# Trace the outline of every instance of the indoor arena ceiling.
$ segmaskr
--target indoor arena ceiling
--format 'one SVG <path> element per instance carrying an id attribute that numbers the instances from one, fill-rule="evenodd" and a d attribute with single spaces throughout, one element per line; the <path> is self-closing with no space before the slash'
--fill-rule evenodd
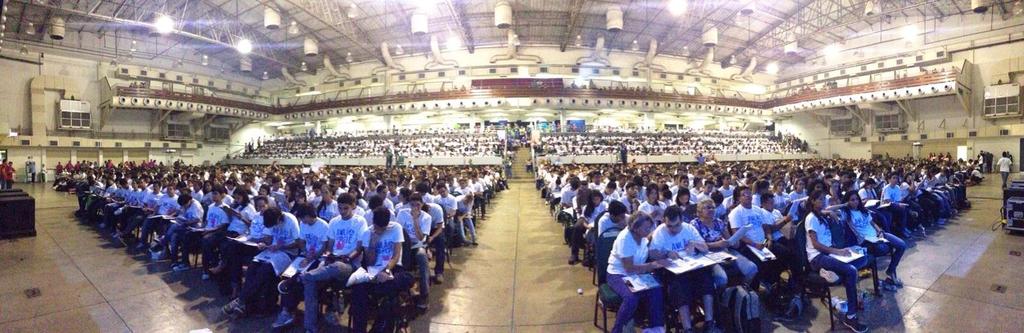
<path id="1" fill-rule="evenodd" d="M 256 72 L 275 69 L 280 66 L 298 67 L 301 62 L 311 60 L 303 55 L 303 40 L 308 37 L 317 41 L 321 55 L 330 57 L 334 63 L 381 59 L 380 44 L 387 41 L 394 54 L 428 54 L 431 34 L 445 45 L 451 43 L 471 51 L 478 47 L 506 44 L 506 30 L 495 27 L 495 6 L 500 0 L 152 0 L 89 0 L 67 1 L 9 0 L 4 40 L 29 46 L 77 49 L 114 58 L 130 55 L 151 59 L 156 57 L 177 58 L 195 62 L 203 54 L 227 64 L 238 63 L 239 53 L 231 47 L 243 39 L 252 41 Z M 798 63 L 827 45 L 879 28 L 880 22 L 911 16 L 939 18 L 972 13 L 970 0 L 575 0 L 511 0 L 511 24 L 522 45 L 552 45 L 564 48 L 591 47 L 598 36 L 604 36 L 608 49 L 646 51 L 651 39 L 658 40 L 658 53 L 683 56 L 704 54 L 701 33 L 714 26 L 719 32 L 716 61 L 743 60 L 754 55 L 786 64 Z M 175 33 L 160 37 L 147 36 L 156 12 L 172 19 Z M 986 15 L 1007 16 L 1024 9 L 1020 0 L 995 1 Z M 49 37 L 49 23 L 54 16 L 65 19 L 69 37 L 58 41 Z M 617 5 L 623 11 L 623 29 L 613 32 L 606 29 L 606 12 Z M 428 34 L 413 35 L 410 19 L 416 12 L 427 15 Z M 282 19 L 279 30 L 264 28 L 264 11 L 268 6 L 275 9 Z M 798 40 L 800 52 L 788 55 L 782 51 L 784 43 Z M 95 41 L 76 40 L 75 36 L 91 36 Z M 148 47 L 137 55 L 135 49 Z"/>

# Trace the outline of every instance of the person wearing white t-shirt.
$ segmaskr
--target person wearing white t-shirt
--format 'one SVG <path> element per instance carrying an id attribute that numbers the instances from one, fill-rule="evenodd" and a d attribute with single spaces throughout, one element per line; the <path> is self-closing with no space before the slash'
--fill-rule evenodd
<path id="1" fill-rule="evenodd" d="M 204 213 L 201 204 L 188 193 L 184 193 L 178 197 L 177 203 L 181 207 L 179 212 L 176 216 L 173 223 L 169 226 L 161 243 L 161 248 L 166 249 L 168 256 L 173 264 L 171 268 L 175 271 L 182 271 L 190 269 L 188 261 L 188 255 L 192 250 L 190 245 L 192 242 L 186 239 L 190 240 L 197 235 L 196 231 L 202 231 L 202 221 Z"/>
<path id="2" fill-rule="evenodd" d="M 760 286 L 759 282 L 763 280 L 769 283 L 774 283 L 778 281 L 778 274 L 781 270 L 781 264 L 779 260 L 772 260 L 762 261 L 752 250 L 761 251 L 769 246 L 767 235 L 771 234 L 774 221 L 767 219 L 770 214 L 760 207 L 753 205 L 753 197 L 751 189 L 742 185 L 735 189 L 733 198 L 737 198 L 739 204 L 728 214 L 728 219 L 732 232 L 735 233 L 740 228 L 747 225 L 752 225 L 740 240 L 739 252 L 757 265 L 758 271 L 751 287 L 756 289 Z M 763 195 L 770 195 L 769 192 Z"/>
<path id="3" fill-rule="evenodd" d="M 299 205 L 295 210 L 299 222 L 299 236 L 303 244 L 301 255 L 303 259 L 300 263 L 300 267 L 314 266 L 309 268 L 318 268 L 321 263 L 321 255 L 331 251 L 330 230 L 327 222 L 317 216 L 317 208 L 308 203 Z M 278 289 L 281 293 L 281 311 L 278 317 L 272 325 L 273 328 L 280 328 L 290 325 L 294 320 L 292 313 L 296 310 L 299 302 L 304 298 L 305 290 L 296 290 L 305 287 L 301 277 L 305 274 L 299 274 L 281 282 Z M 321 200 L 329 200 L 332 195 L 324 195 Z M 315 323 L 306 327 L 313 327 Z"/>
<path id="4" fill-rule="evenodd" d="M 666 270 L 658 270 L 660 278 L 668 288 L 669 305 L 679 310 L 684 331 L 692 329 L 692 322 L 690 318 L 690 305 L 698 299 L 702 300 L 705 307 L 705 327 L 707 331 L 715 326 L 713 308 L 713 296 L 714 288 L 711 269 L 703 268 L 680 274 L 674 274 Z M 671 206 L 666 210 L 664 223 L 657 227 L 653 233 L 650 245 L 649 256 L 652 260 L 666 258 L 672 260 L 695 254 L 698 251 L 708 252 L 708 248 L 702 237 L 692 224 L 686 223 L 682 208 L 678 206 Z"/>
<path id="5" fill-rule="evenodd" d="M 662 290 L 658 287 L 636 292 L 632 291 L 624 278 L 628 276 L 650 273 L 667 266 L 669 262 L 666 258 L 648 263 L 649 242 L 648 237 L 654 228 L 654 220 L 645 214 L 638 214 L 629 224 L 629 228 L 618 235 L 613 244 L 608 261 L 607 274 L 607 283 L 623 300 L 616 314 L 616 317 L 612 333 L 621 333 L 628 322 L 634 320 L 634 316 L 641 302 L 646 303 L 646 307 L 649 317 L 648 328 L 654 330 L 664 329 L 663 301 Z"/>
<path id="6" fill-rule="evenodd" d="M 804 222 L 807 234 L 807 243 L 806 247 L 807 257 L 812 270 L 816 272 L 822 269 L 830 271 L 839 276 L 846 290 L 847 302 L 852 305 L 858 304 L 858 292 L 857 288 L 858 274 L 857 267 L 861 267 L 868 261 L 866 256 L 846 264 L 831 255 L 847 256 L 851 254 L 849 249 L 842 249 L 833 247 L 833 243 L 830 225 L 838 222 L 834 212 L 824 210 L 825 204 L 825 196 L 823 191 L 814 191 L 808 197 L 811 212 L 807 216 Z M 854 331 L 860 333 L 867 331 L 867 326 L 859 322 L 856 315 L 856 311 L 849 311 L 846 315 L 841 317 L 841 322 Z M 851 306 L 851 310 L 857 309 L 855 306 Z"/>
<path id="7" fill-rule="evenodd" d="M 219 251 L 217 251 L 228 236 L 228 229 L 232 224 L 230 216 L 226 212 L 227 206 L 223 201 L 225 195 L 226 189 L 221 186 L 213 186 L 209 192 L 211 196 L 211 203 L 207 210 L 206 219 L 206 226 L 201 230 L 202 234 L 201 243 L 203 267 L 204 268 L 203 277 L 204 281 L 209 278 L 209 271 L 214 267 L 218 266 L 221 260 Z"/>
<path id="8" fill-rule="evenodd" d="M 629 217 L 626 206 L 620 201 L 611 201 L 608 205 L 607 213 L 600 218 L 597 224 L 598 229 L 597 238 L 608 237 L 615 237 L 621 231 L 626 229 L 627 223 Z"/>
<path id="9" fill-rule="evenodd" d="M 998 166 L 1002 181 L 1002 188 L 1007 188 L 1007 183 L 1008 177 L 1011 170 L 1012 161 L 1009 157 L 1009 153 L 1003 152 L 1001 157 L 996 163 L 997 167 Z"/>
<path id="10" fill-rule="evenodd" d="M 656 221 L 656 223 L 662 220 L 667 204 L 660 201 L 660 191 L 657 185 L 652 183 L 646 187 L 646 200 L 638 205 L 637 211 L 648 215 Z"/>
<path id="11" fill-rule="evenodd" d="M 412 254 L 415 258 L 420 275 L 420 283 L 419 287 L 420 295 L 416 305 L 420 308 L 426 308 L 429 290 L 429 272 L 428 257 L 426 249 L 427 244 L 426 242 L 431 230 L 432 220 L 429 214 L 423 210 L 424 206 L 422 199 L 422 195 L 418 193 L 414 193 L 407 198 L 406 207 L 397 213 L 396 221 L 404 228 L 410 239 L 408 240 L 411 244 Z"/>
<path id="12" fill-rule="evenodd" d="M 264 229 L 261 237 L 255 239 L 260 250 L 273 252 L 282 252 L 286 253 L 304 248 L 304 241 L 301 237 L 297 218 L 293 215 L 282 211 L 276 207 L 271 207 L 262 212 L 262 218 Z M 246 313 L 246 306 L 253 297 L 260 291 L 265 289 L 269 284 L 276 283 L 278 275 L 272 264 L 264 261 L 253 261 L 246 270 L 244 281 L 236 298 L 221 309 L 225 314 L 232 317 L 240 317 Z"/>
<path id="13" fill-rule="evenodd" d="M 376 303 L 381 299 L 383 306 L 378 307 L 377 318 L 396 318 L 399 306 L 397 298 L 400 291 L 408 288 L 412 284 L 410 275 L 402 271 L 400 264 L 402 256 L 402 243 L 405 241 L 401 225 L 391 221 L 391 214 L 385 207 L 377 207 L 373 212 L 372 228 L 368 229 L 361 238 L 358 246 L 355 255 L 364 255 L 368 264 L 364 268 L 373 275 L 373 279 L 369 282 L 357 284 L 352 286 L 350 314 L 352 318 L 352 325 L 350 329 L 355 332 L 366 332 L 366 326 L 368 321 L 371 299 Z M 385 320 L 381 325 L 384 331 L 393 331 L 394 320 Z"/>

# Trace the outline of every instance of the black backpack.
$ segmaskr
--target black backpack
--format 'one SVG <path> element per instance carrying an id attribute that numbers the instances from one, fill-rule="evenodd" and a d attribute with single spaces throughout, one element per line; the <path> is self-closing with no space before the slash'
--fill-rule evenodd
<path id="1" fill-rule="evenodd" d="M 761 332 L 761 322 L 760 315 L 761 309 L 759 297 L 756 292 L 749 291 L 741 285 L 726 288 L 717 304 L 721 307 L 718 312 L 720 318 L 720 322 L 726 332 L 745 333 L 757 333 Z"/>

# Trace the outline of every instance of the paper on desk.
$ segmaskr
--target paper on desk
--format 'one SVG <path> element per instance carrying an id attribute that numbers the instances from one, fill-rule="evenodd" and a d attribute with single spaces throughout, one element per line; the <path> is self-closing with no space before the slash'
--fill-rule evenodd
<path id="1" fill-rule="evenodd" d="M 653 275 L 648 273 L 649 274 L 644 274 L 632 275 L 624 277 L 623 279 L 627 284 L 632 292 L 637 292 L 650 289 L 656 288 L 660 286 L 660 285 Z"/>
<path id="2" fill-rule="evenodd" d="M 302 261 L 306 258 L 302 257 L 296 257 L 284 271 L 281 275 L 282 278 L 290 278 L 298 274 L 303 273 L 310 269 L 316 262 L 316 260 L 310 260 L 306 265 L 302 265 Z"/>
<path id="3" fill-rule="evenodd" d="M 842 256 L 834 254 L 829 254 L 834 258 L 844 263 L 849 263 L 858 259 L 864 256 L 864 254 L 857 250 L 850 247 L 850 256 Z"/>
<path id="4" fill-rule="evenodd" d="M 360 267 L 355 271 L 351 274 L 347 282 L 346 286 L 350 287 L 357 284 L 366 283 L 372 281 L 379 273 L 381 269 L 376 267 L 372 267 L 368 270 L 362 267 Z"/>
<path id="5" fill-rule="evenodd" d="M 664 268 L 675 274 L 680 274 L 698 269 L 716 264 L 714 260 L 704 256 L 681 256 L 680 258 L 671 260 L 669 265 Z"/>
<path id="6" fill-rule="evenodd" d="M 275 272 L 278 276 L 282 275 L 289 266 L 292 261 L 288 254 L 282 251 L 270 251 L 269 249 L 261 252 L 254 257 L 253 261 L 257 261 L 269 263 L 273 266 Z"/>
<path id="7" fill-rule="evenodd" d="M 760 250 L 753 246 L 747 245 L 748 249 L 762 262 L 774 260 L 776 259 L 775 255 L 771 252 L 769 248 L 765 247 Z"/>

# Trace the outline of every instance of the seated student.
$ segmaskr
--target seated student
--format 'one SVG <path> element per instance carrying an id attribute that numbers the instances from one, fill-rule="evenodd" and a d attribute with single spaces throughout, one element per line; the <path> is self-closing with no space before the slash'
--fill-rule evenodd
<path id="1" fill-rule="evenodd" d="M 156 214 L 148 217 L 143 221 L 140 232 L 140 238 L 143 240 L 148 239 L 152 233 L 160 233 L 164 226 L 168 223 L 167 219 L 172 217 L 177 214 L 181 208 L 177 201 L 178 197 L 178 191 L 171 182 L 167 182 L 164 186 L 165 190 L 158 200 Z M 167 255 L 160 246 L 153 246 L 150 250 L 153 257 L 159 260 Z M 150 242 L 143 242 L 136 248 L 140 249 L 150 245 Z"/>
<path id="2" fill-rule="evenodd" d="M 106 229 L 107 227 L 116 228 L 115 221 L 115 211 L 124 206 L 131 191 L 128 187 L 126 179 L 120 179 L 117 183 L 111 182 L 106 188 L 105 194 L 106 204 L 102 206 L 103 220 L 98 227 L 101 229 Z"/>
<path id="3" fill-rule="evenodd" d="M 204 270 L 202 277 L 204 280 L 209 279 L 209 270 L 217 266 L 220 260 L 216 251 L 228 236 L 228 229 L 232 224 L 231 219 L 226 211 L 229 207 L 223 202 L 227 190 L 222 186 L 212 186 L 209 192 L 211 202 L 206 211 L 206 225 L 201 232 L 201 241 L 203 268 Z M 235 236 L 239 235 L 237 231 L 232 231 Z"/>
<path id="4" fill-rule="evenodd" d="M 252 261 L 253 256 L 260 252 L 258 246 L 251 246 L 241 242 L 230 240 L 222 243 L 220 250 L 222 259 L 217 266 L 210 269 L 210 274 L 218 277 L 216 280 L 222 294 L 232 295 L 236 289 L 241 287 L 244 264 Z M 239 236 L 253 242 L 257 242 L 265 237 L 264 233 L 266 228 L 263 223 L 263 212 L 268 208 L 277 206 L 270 206 L 268 196 L 258 196 L 252 199 L 253 204 L 243 208 L 239 207 L 225 211 L 232 216 L 233 224 L 235 220 L 240 221 L 248 226 L 248 231 Z"/>
<path id="5" fill-rule="evenodd" d="M 720 251 L 724 251 L 736 257 L 736 259 L 724 265 L 731 265 L 738 269 L 744 277 L 744 283 L 750 287 L 757 272 L 757 266 L 737 251 L 732 248 L 738 244 L 730 244 L 729 239 L 732 234 L 725 222 L 715 217 L 715 213 L 716 207 L 713 201 L 705 199 L 697 204 L 697 217 L 690 222 L 698 231 L 711 251 L 715 252 Z M 728 282 L 728 275 L 722 265 L 716 265 L 713 269 L 713 276 L 716 289 L 724 288 Z"/>
<path id="6" fill-rule="evenodd" d="M 779 275 L 784 267 L 781 260 L 771 260 L 763 261 L 755 254 L 751 248 L 760 251 L 770 246 L 767 235 L 771 234 L 774 220 L 770 219 L 770 214 L 760 207 L 753 206 L 753 197 L 751 189 L 741 184 L 734 191 L 734 195 L 738 197 L 739 205 L 732 210 L 728 216 L 731 232 L 738 232 L 740 228 L 749 225 L 751 226 L 740 239 L 739 252 L 756 265 L 759 273 L 754 282 L 750 287 L 754 290 L 759 290 L 761 280 L 772 285 L 779 281 Z M 764 196 L 772 195 L 765 192 Z M 763 203 L 766 200 L 762 200 L 758 199 Z"/>
<path id="7" fill-rule="evenodd" d="M 317 214 L 319 218 L 326 221 L 330 221 L 339 214 L 339 209 L 338 204 L 335 200 L 336 195 L 332 193 L 326 193 L 329 191 L 323 191 L 325 192 L 316 207 Z"/>
<path id="8" fill-rule="evenodd" d="M 461 239 L 464 244 L 471 244 L 474 246 L 478 246 L 475 228 L 475 224 L 472 212 L 473 212 L 474 202 L 473 194 L 471 193 L 457 197 L 457 209 L 454 217 L 455 221 L 455 226 L 458 227 Z M 467 238 L 467 228 L 471 239 Z"/>
<path id="9" fill-rule="evenodd" d="M 384 207 L 379 207 L 373 210 L 372 227 L 364 232 L 352 257 L 363 256 L 362 266 L 372 277 L 371 281 L 352 285 L 352 303 L 349 312 L 353 322 L 351 330 L 356 333 L 365 333 L 368 320 L 371 301 L 383 300 L 383 305 L 379 307 L 373 331 L 378 332 L 389 332 L 394 330 L 394 320 L 397 316 L 399 292 L 411 285 L 411 277 L 404 273 L 400 264 L 402 259 L 402 244 L 404 240 L 402 225 L 391 221 L 391 213 Z"/>
<path id="10" fill-rule="evenodd" d="M 426 241 L 431 230 L 432 220 L 429 214 L 425 212 L 422 197 L 419 193 L 414 193 L 408 197 L 407 206 L 398 212 L 396 220 L 403 227 L 410 238 L 408 241 L 412 244 L 413 253 L 411 253 L 415 258 L 420 275 L 419 280 L 419 296 L 417 300 L 417 307 L 424 309 L 427 307 L 429 290 L 429 272 L 428 257 L 426 249 L 427 245 Z"/>
<path id="11" fill-rule="evenodd" d="M 684 187 L 680 187 L 678 193 L 675 198 L 673 205 L 681 208 L 684 221 L 690 221 L 696 217 L 696 208 L 695 204 L 691 200 L 691 192 Z"/>
<path id="12" fill-rule="evenodd" d="M 637 211 L 648 215 L 653 219 L 654 219 L 656 224 L 662 220 L 667 204 L 660 201 L 661 190 L 656 184 L 652 183 L 645 188 L 646 193 L 644 202 L 639 204 Z"/>
<path id="13" fill-rule="evenodd" d="M 323 262 L 321 256 L 330 250 L 329 243 L 330 234 L 327 222 L 317 216 L 317 209 L 311 204 L 303 204 L 296 209 L 296 217 L 299 221 L 299 237 L 303 245 L 301 253 L 302 260 L 300 266 L 315 269 Z M 302 273 L 283 281 L 279 285 L 279 290 L 282 294 L 281 303 L 281 311 L 271 327 L 278 328 L 290 325 L 294 320 L 292 312 L 296 311 L 300 298 L 296 296 L 288 297 L 290 295 L 300 295 L 299 290 L 294 290 L 302 285 L 301 278 Z M 318 312 L 319 308 L 307 305 L 307 312 Z M 325 200 L 332 195 L 326 193 L 321 200 Z M 310 325 L 306 326 L 307 330 L 316 325 L 315 321 Z"/>
<path id="14" fill-rule="evenodd" d="M 432 222 L 432 229 L 427 237 L 426 242 L 433 251 L 433 258 L 435 262 L 432 278 L 434 282 L 439 284 L 443 283 L 444 279 L 443 275 L 444 271 L 444 265 L 447 259 L 447 242 L 445 230 L 446 219 L 444 209 L 436 202 L 424 203 L 424 211 L 428 213 Z M 426 190 L 430 188 L 426 183 L 423 183 L 421 189 Z M 440 196 L 432 196 L 435 202 Z M 424 193 L 426 196 L 430 193 Z"/>
<path id="15" fill-rule="evenodd" d="M 597 224 L 598 230 L 597 237 L 611 237 L 626 229 L 629 217 L 626 206 L 621 201 L 612 201 L 608 205 L 607 214 L 604 214 L 599 220 Z M 614 231 L 614 235 L 610 234 Z"/>
<path id="16" fill-rule="evenodd" d="M 699 269 L 678 275 L 665 270 L 658 270 L 661 279 L 668 288 L 669 304 L 678 310 L 684 332 L 692 332 L 692 322 L 690 316 L 690 305 L 699 298 L 704 302 L 705 331 L 710 331 L 715 327 L 713 297 L 714 287 L 711 269 Z M 699 233 L 691 224 L 686 223 L 682 208 L 678 206 L 671 206 L 666 210 L 664 223 L 657 227 L 653 233 L 650 246 L 649 258 L 656 260 L 664 258 L 671 259 L 678 259 L 683 256 L 692 255 L 697 251 L 708 251 L 708 247 Z"/>
<path id="17" fill-rule="evenodd" d="M 172 224 L 168 228 L 159 248 L 166 249 L 171 262 L 174 263 L 171 268 L 175 271 L 184 271 L 190 269 L 188 259 L 188 255 L 191 250 L 191 233 L 200 231 L 202 230 L 193 231 L 202 227 L 202 218 L 204 214 L 201 204 L 188 193 L 184 193 L 178 197 L 177 203 L 181 207 Z M 179 253 L 183 254 L 179 257 Z"/>
<path id="18" fill-rule="evenodd" d="M 570 255 L 569 264 L 574 265 L 580 261 L 579 256 L 579 250 L 586 247 L 588 243 L 587 234 L 595 225 L 602 216 L 607 211 L 607 205 L 601 192 L 593 190 L 586 191 L 586 198 L 578 197 L 580 200 L 587 199 L 577 220 L 572 228 L 570 240 Z"/>
<path id="19" fill-rule="evenodd" d="M 143 196 L 141 208 L 133 215 L 129 217 L 125 225 L 116 236 L 116 238 L 124 240 L 124 238 L 129 237 L 134 234 L 135 230 L 141 227 L 144 222 L 158 211 L 159 207 L 159 201 L 161 198 L 161 186 L 155 180 L 150 189 L 144 189 L 145 194 Z M 140 250 L 144 249 L 148 243 L 147 235 L 143 233 L 141 239 L 136 240 L 135 250 Z"/>
<path id="20" fill-rule="evenodd" d="M 774 281 L 778 281 L 782 270 L 787 268 L 792 272 L 796 272 L 798 267 L 794 266 L 799 262 L 795 259 L 796 253 L 794 250 L 792 239 L 785 237 L 781 230 L 793 220 L 791 216 L 783 216 L 782 213 L 775 208 L 778 201 L 773 193 L 767 193 L 761 196 L 761 205 L 763 217 L 767 221 L 766 228 L 766 232 L 771 235 L 768 247 L 780 262 L 778 269 L 778 274 L 766 275 L 772 277 L 768 280 Z M 788 283 L 792 286 L 795 281 L 794 279 L 789 279 Z"/>
<path id="21" fill-rule="evenodd" d="M 857 288 L 858 268 L 866 264 L 867 258 L 863 257 L 850 263 L 845 263 L 831 256 L 833 255 L 848 256 L 851 252 L 847 249 L 832 248 L 833 243 L 830 224 L 838 223 L 832 211 L 824 210 L 825 204 L 825 192 L 815 191 L 808 196 L 808 204 L 811 210 L 803 224 L 807 231 L 807 255 L 812 271 L 817 271 L 821 269 L 831 271 L 839 276 L 844 286 L 850 310 L 841 318 L 841 322 L 852 330 L 859 333 L 867 332 L 867 326 L 858 321 L 856 310 L 858 302 L 858 292 Z"/>
<path id="22" fill-rule="evenodd" d="M 269 207 L 261 214 L 263 227 L 261 237 L 253 239 L 257 243 L 260 250 L 272 252 L 284 252 L 290 256 L 297 250 L 304 248 L 303 241 L 299 235 L 299 227 L 297 218 L 290 213 L 283 212 L 276 207 Z M 273 288 L 277 283 L 278 275 L 271 263 L 263 261 L 252 261 L 245 273 L 245 278 L 237 297 L 221 309 L 227 315 L 234 317 L 245 315 L 247 310 L 261 294 L 269 291 L 273 293 Z"/>
<path id="23" fill-rule="evenodd" d="M 890 233 L 884 232 L 877 224 L 873 223 L 870 213 L 864 206 L 859 196 L 849 192 L 846 199 L 847 204 L 841 208 L 842 217 L 850 226 L 857 236 L 859 244 L 867 249 L 872 256 L 882 256 L 891 254 L 891 260 L 886 271 L 887 277 L 884 282 L 887 289 L 892 290 L 903 285 L 902 280 L 898 278 L 896 271 L 898 265 L 907 247 L 906 243 L 901 239 Z"/>
<path id="24" fill-rule="evenodd" d="M 667 266 L 668 260 L 662 259 L 648 263 L 649 242 L 648 237 L 654 228 L 654 220 L 646 214 L 639 214 L 629 222 L 629 227 L 618 235 L 613 244 L 608 261 L 607 274 L 607 280 L 610 287 L 622 298 L 622 302 L 617 312 L 612 333 L 621 333 L 628 322 L 634 320 L 634 316 L 641 302 L 645 303 L 648 316 L 648 324 L 650 328 L 664 330 L 664 322 L 662 305 L 663 301 L 662 289 L 658 287 L 638 292 L 632 292 L 624 279 L 626 276 L 649 273 Z"/>

